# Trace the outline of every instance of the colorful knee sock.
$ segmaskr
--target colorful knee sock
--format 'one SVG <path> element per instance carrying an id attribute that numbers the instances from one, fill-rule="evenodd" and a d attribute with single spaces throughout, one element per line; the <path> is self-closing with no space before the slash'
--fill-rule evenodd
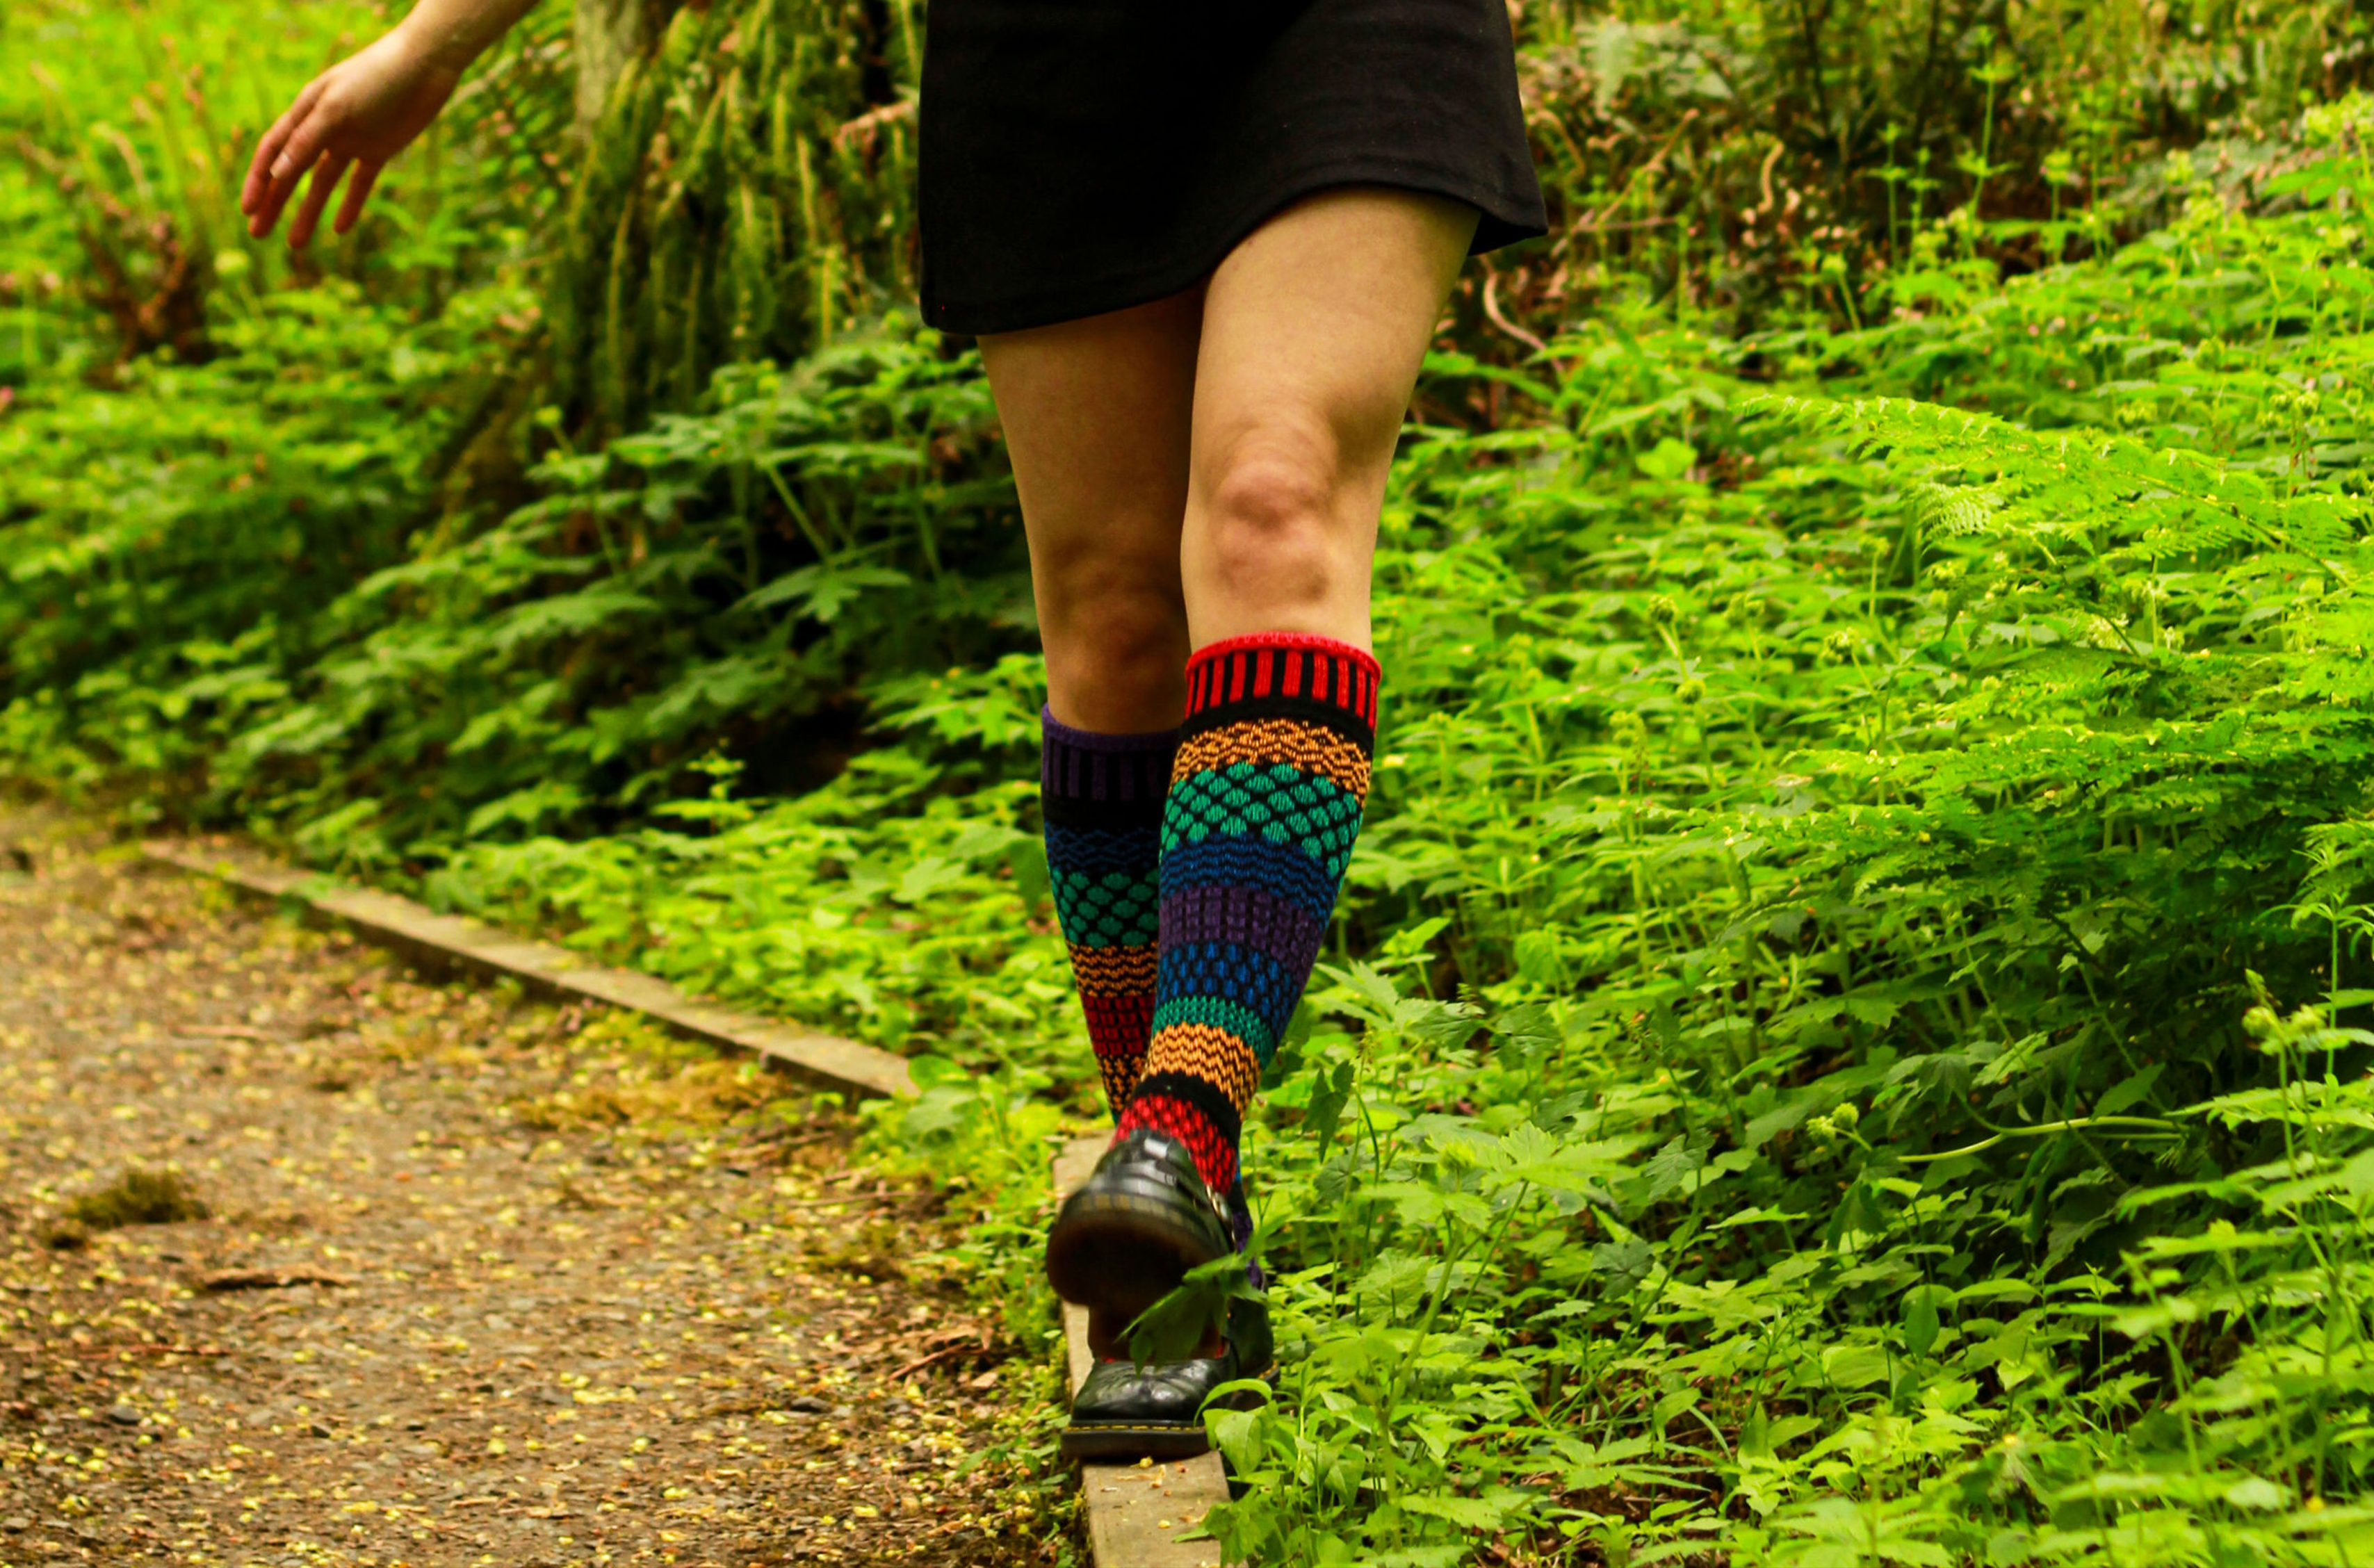
<path id="1" fill-rule="evenodd" d="M 1180 731 L 1113 735 L 1070 729 L 1042 711 L 1042 815 L 1052 892 L 1109 1104 L 1118 1117 L 1143 1070 L 1156 989 L 1160 822 Z"/>
<path id="2" fill-rule="evenodd" d="M 1226 1193 L 1235 1180 L 1241 1117 L 1310 977 L 1357 831 L 1370 776 L 1380 670 L 1368 652 L 1325 638 L 1279 632 L 1233 639 L 1200 649 L 1190 661 L 1187 715 L 1162 822 L 1159 975 L 1145 1069 L 1118 1129 L 1158 1129 L 1186 1142 L 1212 1189 Z"/>

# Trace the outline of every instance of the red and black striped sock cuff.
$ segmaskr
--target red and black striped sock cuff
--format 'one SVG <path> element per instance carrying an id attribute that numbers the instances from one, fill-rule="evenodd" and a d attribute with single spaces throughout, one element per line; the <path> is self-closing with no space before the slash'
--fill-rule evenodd
<path id="1" fill-rule="evenodd" d="M 1365 746 L 1373 746 L 1381 670 L 1371 654 L 1348 643 L 1309 634 L 1276 632 L 1230 638 L 1196 650 L 1189 661 L 1186 734 L 1252 716 L 1299 718 L 1330 725 Z"/>
<path id="2" fill-rule="evenodd" d="M 1175 1071 L 1158 1071 L 1146 1074 L 1139 1082 L 1134 1098 L 1164 1097 L 1190 1106 L 1202 1115 L 1233 1146 L 1241 1137 L 1240 1110 L 1219 1086 L 1197 1076 Z"/>

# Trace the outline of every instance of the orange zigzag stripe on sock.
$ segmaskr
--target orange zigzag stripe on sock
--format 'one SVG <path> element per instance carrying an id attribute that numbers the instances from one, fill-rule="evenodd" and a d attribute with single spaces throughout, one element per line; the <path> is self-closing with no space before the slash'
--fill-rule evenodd
<path id="1" fill-rule="evenodd" d="M 1126 1056 L 1097 1056 L 1097 1061 L 1109 1104 L 1117 1117 L 1125 1106 L 1143 1074 L 1144 1057 L 1141 1053 Z"/>
<path id="2" fill-rule="evenodd" d="M 1193 737 L 1181 744 L 1173 766 L 1173 781 L 1199 773 L 1246 764 L 1284 764 L 1307 773 L 1326 778 L 1357 799 L 1365 800 L 1371 780 L 1370 762 L 1360 747 L 1322 726 L 1294 720 L 1272 719 L 1234 722 Z"/>
<path id="3" fill-rule="evenodd" d="M 1124 947 L 1090 948 L 1072 943 L 1068 948 L 1078 989 L 1084 995 L 1121 995 L 1153 992 L 1157 985 L 1158 971 L 1158 948 L 1153 944 Z"/>
<path id="4" fill-rule="evenodd" d="M 1250 1104 L 1260 1086 L 1260 1062 L 1249 1044 L 1235 1035 L 1209 1024 L 1190 1024 L 1170 1025 L 1153 1034 L 1145 1060 L 1145 1075 L 1168 1072 L 1194 1077 L 1219 1088 L 1240 1111 Z"/>

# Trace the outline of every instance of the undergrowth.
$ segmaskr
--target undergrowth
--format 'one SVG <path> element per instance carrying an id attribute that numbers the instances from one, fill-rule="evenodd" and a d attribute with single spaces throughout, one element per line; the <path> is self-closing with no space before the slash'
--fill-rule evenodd
<path id="1" fill-rule="evenodd" d="M 1257 1562 L 1453 1563 L 1493 1543 L 1520 1561 L 2341 1562 L 2368 1551 L 2367 1199 L 2366 955 L 2368 536 L 2363 105 L 2316 116 L 2296 212 L 2250 216 L 2190 186 L 2176 223 L 2110 258 L 1986 287 L 1967 265 L 1902 295 L 1889 325 L 1821 340 L 1820 385 L 1765 379 L 1811 343 L 1715 337 L 1642 307 L 1575 328 L 1520 371 L 1438 356 L 1435 382 L 1494 376 L 1541 412 L 1519 428 L 1413 430 L 1387 507 L 1378 642 L 1393 683 L 1369 825 L 1330 955 L 1249 1135 L 1287 1374 L 1269 1409 L 1213 1419 L 1246 1492 L 1210 1525 L 1232 1553 Z M 882 1136 L 984 1193 L 977 1266 L 1027 1301 L 1052 1093 L 1088 1114 L 1059 951 L 1029 843 L 1028 672 L 1016 662 L 885 688 L 884 719 L 911 737 L 797 802 L 758 805 L 720 790 L 640 836 L 473 849 L 447 866 L 447 895 L 519 919 L 562 915 L 588 947 L 918 1050 L 925 1095 Z"/>
<path id="2" fill-rule="evenodd" d="M 1526 62 L 1565 230 L 1508 276 L 1473 273 L 1424 381 L 1385 512 L 1375 603 L 1388 694 L 1368 825 L 1326 956 L 1247 1134 L 1285 1375 L 1264 1408 L 1213 1418 L 1243 1490 L 1205 1524 L 1233 1556 L 1265 1563 L 2345 1563 L 2373 1555 L 2369 1095 L 2369 485 L 2367 101 L 2300 108 L 2359 70 L 2359 18 L 2330 6 L 2170 19 L 2103 6 L 2061 38 L 2039 8 L 1836 7 L 1792 36 L 1783 7 L 1693 7 L 1686 19 L 1536 9 Z M 435 285 L 384 236 L 338 275 L 207 317 L 205 354 L 80 355 L 0 421 L 0 754 L 16 778 L 118 800 L 130 814 L 249 824 L 309 857 L 911 1055 L 921 1096 L 873 1113 L 874 1157 L 934 1176 L 976 1218 L 958 1257 L 1025 1341 L 1052 1323 L 1033 1267 L 1052 1141 L 1099 1117 L 1035 837 L 1036 662 L 1011 490 L 976 357 L 888 314 L 793 365 L 682 374 L 634 433 L 599 439 L 534 368 L 550 283 L 511 262 Z M 658 163 L 608 193 L 510 194 L 498 135 L 476 189 L 519 214 L 665 211 Z M 740 1078 L 684 1073 L 533 1107 L 556 1120 L 750 1093 Z M 781 84 L 794 63 L 754 45 L 749 68 L 679 59 L 677 120 L 720 127 L 741 76 Z M 853 309 L 852 274 L 810 246 L 822 309 L 785 295 L 766 318 L 796 338 Z M 685 312 L 729 339 L 755 301 L 709 293 Z M 768 145 L 796 170 L 838 134 L 811 123 Z M 868 231 L 867 266 L 899 276 L 898 246 Z M 1753 192 L 1711 227 L 1692 202 Z"/>

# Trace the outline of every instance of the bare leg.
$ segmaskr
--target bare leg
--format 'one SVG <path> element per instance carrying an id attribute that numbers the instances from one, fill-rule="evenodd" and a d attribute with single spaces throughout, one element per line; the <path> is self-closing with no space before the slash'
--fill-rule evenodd
<path id="1" fill-rule="evenodd" d="M 1024 513 L 1053 714 L 1063 723 L 1106 733 L 1143 733 L 1176 726 L 1183 713 L 1188 631 L 1179 568 L 1202 303 L 1201 288 L 1131 310 L 981 339 L 981 348 L 1011 453 Z"/>
<path id="2" fill-rule="evenodd" d="M 1199 288 L 1146 306 L 1044 328 L 982 338 L 981 348 L 999 408 L 1023 506 L 1053 715 L 1063 724 L 1110 734 L 1148 733 L 1176 726 L 1183 716 L 1187 626 L 1179 573 L 1201 300 Z M 1091 1352 L 1102 1360 L 1126 1353 L 1118 1338 L 1127 1325 L 1097 1312 L 1090 1325 Z"/>
<path id="3" fill-rule="evenodd" d="M 1474 209 L 1440 198 L 1365 187 L 1324 193 L 1288 208 L 1249 238 L 1218 267 L 1206 290 L 1193 389 L 1193 443 L 1181 561 L 1189 628 L 1195 647 L 1256 632 L 1304 632 L 1369 647 L 1369 572 L 1387 474 L 1420 362 L 1477 221 Z"/>
<path id="4" fill-rule="evenodd" d="M 1178 722 L 1184 708 L 1183 666 L 1191 648 L 1253 632 L 1295 631 L 1369 645 L 1369 576 L 1385 479 L 1419 361 L 1476 220 L 1472 210 L 1446 201 L 1385 191 L 1352 190 L 1321 195 L 1282 213 L 1231 252 L 1205 288 L 1128 311 L 984 340 L 983 350 L 1013 456 L 1028 532 L 1054 718 L 1102 732 L 1155 731 Z M 1090 1297 L 1090 1341 L 1100 1355 L 1113 1354 L 1125 1311 Z"/>
<path id="5" fill-rule="evenodd" d="M 1384 189 L 1325 193 L 1283 212 L 1236 248 L 1205 287 L 1126 310 L 981 340 L 1023 501 L 1054 714 L 1064 722 L 1107 732 L 1149 731 L 1175 723 L 1184 704 L 1181 673 L 1191 646 L 1256 631 L 1306 631 L 1368 647 L 1369 571 L 1385 480 L 1419 362 L 1476 220 L 1471 208 L 1445 200 Z"/>

